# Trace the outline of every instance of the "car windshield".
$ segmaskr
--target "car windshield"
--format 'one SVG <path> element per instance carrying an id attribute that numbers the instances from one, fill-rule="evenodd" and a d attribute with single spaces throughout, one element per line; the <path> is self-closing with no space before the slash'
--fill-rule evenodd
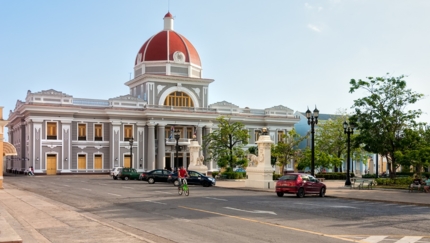
<path id="1" fill-rule="evenodd" d="M 296 180 L 297 179 L 297 175 L 285 175 L 281 177 L 280 176 L 279 180 Z"/>

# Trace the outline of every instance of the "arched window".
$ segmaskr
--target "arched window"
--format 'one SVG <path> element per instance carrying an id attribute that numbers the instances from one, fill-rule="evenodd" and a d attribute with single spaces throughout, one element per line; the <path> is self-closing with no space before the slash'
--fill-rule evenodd
<path id="1" fill-rule="evenodd" d="M 167 106 L 188 107 L 194 107 L 193 101 L 192 100 L 186 93 L 180 92 L 173 92 L 167 96 L 164 102 L 164 105 Z"/>

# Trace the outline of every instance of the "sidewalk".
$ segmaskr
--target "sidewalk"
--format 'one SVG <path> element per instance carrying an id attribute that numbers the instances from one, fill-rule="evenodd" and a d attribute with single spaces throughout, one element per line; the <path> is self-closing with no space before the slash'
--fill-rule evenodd
<path id="1" fill-rule="evenodd" d="M 39 242 L 52 242 L 47 239 L 54 239 L 60 242 L 92 242 L 92 238 L 100 242 L 159 242 L 166 243 L 171 241 L 149 234 L 142 236 L 133 233 L 133 229 L 117 223 L 97 216 L 89 213 L 80 213 L 74 208 L 64 204 L 57 202 L 36 194 L 20 190 L 5 182 L 3 190 L 0 190 L 0 243 Z M 392 203 L 426 206 L 430 207 L 430 194 L 426 193 L 410 193 L 406 190 L 395 190 L 385 189 L 363 190 L 344 188 L 344 181 L 326 181 L 327 191 L 325 196 L 349 199 Z M 235 190 L 247 190 L 270 194 L 272 192 L 275 197 L 275 188 L 268 189 L 246 188 L 244 180 L 219 180 L 215 186 Z M 91 234 L 91 238 L 87 237 Z"/>

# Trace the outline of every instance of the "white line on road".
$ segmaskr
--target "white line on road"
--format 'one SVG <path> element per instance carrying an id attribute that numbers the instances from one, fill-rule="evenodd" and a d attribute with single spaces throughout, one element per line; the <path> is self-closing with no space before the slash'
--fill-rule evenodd
<path id="1" fill-rule="evenodd" d="M 223 207 L 227 209 L 239 211 L 251 213 L 265 213 L 269 214 L 278 215 L 274 212 L 270 211 L 264 211 L 258 210 L 250 211 L 238 209 L 229 207 Z"/>
<path id="2" fill-rule="evenodd" d="M 70 187 L 69 185 L 61 185 L 63 186 Z"/>
<path id="3" fill-rule="evenodd" d="M 352 208 L 357 209 L 357 207 L 349 206 L 344 206 L 340 205 L 338 206 L 329 206 L 327 207 L 338 208 Z"/>
<path id="4" fill-rule="evenodd" d="M 124 187 L 126 186 L 122 187 L 122 188 L 133 189 L 135 188 L 131 187 Z"/>
<path id="5" fill-rule="evenodd" d="M 222 199 L 209 197 L 205 197 L 205 198 L 210 199 L 222 201 L 228 201 L 226 199 Z"/>
<path id="6" fill-rule="evenodd" d="M 406 236 L 401 239 L 395 242 L 396 243 L 413 243 L 418 241 L 423 237 L 415 236 Z"/>
<path id="7" fill-rule="evenodd" d="M 362 240 L 361 242 L 372 243 L 377 243 L 385 239 L 388 236 L 371 236 L 367 237 L 368 238 Z"/>
<path id="8" fill-rule="evenodd" d="M 83 188 L 81 189 L 91 191 L 91 189 Z"/>
<path id="9" fill-rule="evenodd" d="M 167 194 L 173 194 L 171 192 L 157 191 L 155 191 L 155 192 Z"/>
<path id="10" fill-rule="evenodd" d="M 99 185 L 104 185 L 104 186 L 108 184 L 105 184 L 99 183 Z"/>
<path id="11" fill-rule="evenodd" d="M 166 205 L 166 203 L 156 202 L 157 201 L 144 200 L 144 201 L 153 203 Z"/>
<path id="12" fill-rule="evenodd" d="M 106 193 L 108 194 L 116 196 L 119 196 L 120 198 L 121 195 L 110 193 Z"/>

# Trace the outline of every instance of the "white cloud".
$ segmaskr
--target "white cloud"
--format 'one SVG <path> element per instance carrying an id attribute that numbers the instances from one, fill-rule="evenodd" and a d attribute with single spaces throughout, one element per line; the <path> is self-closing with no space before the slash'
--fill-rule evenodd
<path id="1" fill-rule="evenodd" d="M 309 9 L 312 9 L 313 8 L 312 5 L 308 4 L 310 3 L 305 3 L 305 7 Z"/>
<path id="2" fill-rule="evenodd" d="M 321 30 L 317 27 L 311 24 L 308 24 L 307 27 L 314 31 L 319 32 L 321 32 Z"/>

